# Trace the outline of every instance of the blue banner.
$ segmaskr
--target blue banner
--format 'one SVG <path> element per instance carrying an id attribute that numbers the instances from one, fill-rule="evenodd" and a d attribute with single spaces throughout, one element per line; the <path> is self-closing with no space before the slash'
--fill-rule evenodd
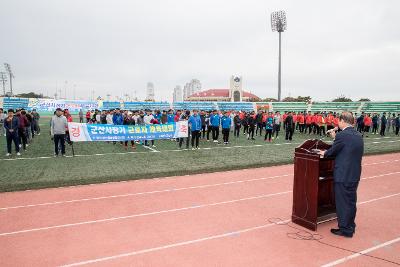
<path id="1" fill-rule="evenodd" d="M 188 125 L 187 121 L 182 121 L 180 122 L 165 124 L 137 125 L 118 125 L 96 124 L 70 123 L 68 125 L 71 141 L 118 141 L 141 140 L 148 140 L 169 139 L 183 137 L 188 137 Z"/>

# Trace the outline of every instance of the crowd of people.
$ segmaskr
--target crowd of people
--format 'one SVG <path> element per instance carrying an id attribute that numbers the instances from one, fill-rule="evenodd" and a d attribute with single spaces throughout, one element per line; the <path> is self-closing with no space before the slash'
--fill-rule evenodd
<path id="1" fill-rule="evenodd" d="M 6 137 L 7 149 L 7 156 L 10 156 L 12 151 L 12 143 L 14 143 L 15 151 L 18 156 L 21 155 L 21 149 L 25 151 L 36 135 L 40 135 L 40 127 L 39 123 L 40 117 L 39 113 L 34 109 L 31 111 L 27 111 L 23 109 L 17 109 L 15 112 L 13 109 L 9 109 L 6 114 L 2 108 L 0 109 L 0 135 Z"/>
<path id="2" fill-rule="evenodd" d="M 78 114 L 79 122 L 84 123 L 106 124 L 111 125 L 132 125 L 163 124 L 181 121 L 188 121 L 189 131 L 188 137 L 173 139 L 180 149 L 184 146 L 193 150 L 199 149 L 200 140 L 226 145 L 230 144 L 231 132 L 236 139 L 243 135 L 248 140 L 255 140 L 257 136 L 262 136 L 264 141 L 271 142 L 281 137 L 279 132 L 283 131 L 284 139 L 288 141 L 292 140 L 294 134 L 325 136 L 326 132 L 338 126 L 339 114 L 335 112 L 283 112 L 282 114 L 278 111 L 274 112 L 262 110 L 256 111 L 235 111 L 175 110 L 162 111 L 158 110 L 138 110 L 134 111 L 115 109 L 111 110 L 91 110 L 84 112 L 80 110 Z M 7 137 L 7 156 L 11 155 L 11 143 L 14 142 L 17 155 L 20 155 L 20 148 L 25 149 L 35 135 L 40 133 L 39 120 L 41 116 L 34 110 L 28 112 L 22 109 L 17 111 L 9 110 L 6 116 L 1 109 L 0 114 L 4 127 L 1 127 Z M 383 136 L 391 130 L 399 136 L 400 114 L 375 113 L 371 114 L 362 112 L 360 115 L 354 114 L 355 122 L 354 127 L 366 137 L 370 134 L 379 134 Z M 69 110 L 56 109 L 50 123 L 50 131 L 51 137 L 54 142 L 54 156 L 65 155 L 65 142 L 70 143 L 67 124 L 73 120 Z M 136 148 L 135 144 L 141 144 L 146 147 L 155 147 L 155 140 L 135 141 L 129 141 L 120 142 L 127 150 L 129 142 L 132 149 Z M 222 136 L 221 142 L 220 132 Z"/>

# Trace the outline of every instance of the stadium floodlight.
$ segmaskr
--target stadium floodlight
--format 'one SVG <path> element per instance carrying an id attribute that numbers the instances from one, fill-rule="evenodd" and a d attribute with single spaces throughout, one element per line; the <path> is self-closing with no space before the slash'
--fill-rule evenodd
<path id="1" fill-rule="evenodd" d="M 5 98 L 6 94 L 5 84 L 7 81 L 7 77 L 6 72 L 0 72 L 0 79 L 3 85 L 3 94 Z"/>
<path id="2" fill-rule="evenodd" d="M 279 34 L 279 58 L 278 77 L 278 101 L 281 101 L 281 33 L 285 31 L 287 27 L 286 15 L 285 11 L 277 11 L 271 13 L 271 27 L 273 32 L 277 31 Z"/>
<path id="3" fill-rule="evenodd" d="M 7 72 L 9 75 L 10 91 L 11 96 L 13 96 L 12 85 L 12 78 L 14 78 L 14 76 L 12 72 L 10 64 L 6 63 L 4 63 L 5 68 Z"/>

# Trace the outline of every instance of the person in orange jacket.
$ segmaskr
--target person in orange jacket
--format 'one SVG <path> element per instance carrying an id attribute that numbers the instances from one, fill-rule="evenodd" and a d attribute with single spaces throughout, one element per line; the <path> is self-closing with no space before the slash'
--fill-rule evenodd
<path id="1" fill-rule="evenodd" d="M 327 130 L 330 130 L 334 128 L 333 119 L 334 119 L 333 114 L 332 112 L 329 112 L 328 117 L 327 115 L 326 120 Z"/>
<path id="2" fill-rule="evenodd" d="M 369 136 L 367 135 L 369 132 L 370 128 L 372 124 L 372 117 L 371 119 L 370 114 L 367 114 L 364 118 L 364 135 L 365 133 L 367 138 Z"/>
<path id="3" fill-rule="evenodd" d="M 339 119 L 336 113 L 335 115 L 334 113 L 333 118 L 333 123 L 334 127 L 340 129 L 338 128 L 339 126 Z"/>
<path id="4" fill-rule="evenodd" d="M 293 111 L 292 115 L 293 119 L 293 124 L 296 126 L 292 129 L 297 130 L 298 130 L 299 126 L 298 121 L 298 116 L 295 111 L 294 113 Z"/>
<path id="5" fill-rule="evenodd" d="M 300 133 L 304 133 L 305 127 L 304 128 L 305 124 L 305 120 L 304 113 L 302 112 L 298 115 L 297 116 L 297 120 L 299 125 L 299 129 Z"/>
<path id="6" fill-rule="evenodd" d="M 323 114 L 319 114 L 317 118 L 318 130 L 319 135 L 322 136 L 322 131 L 324 136 L 326 133 L 325 128 L 326 120 Z"/>
<path id="7" fill-rule="evenodd" d="M 286 110 L 282 116 L 282 121 L 284 122 L 287 116 L 288 116 L 288 112 Z M 284 125 L 286 124 L 283 124 L 283 128 L 284 130 L 286 126 Z"/>
<path id="8" fill-rule="evenodd" d="M 315 113 L 314 114 L 312 118 L 313 132 L 313 134 L 319 134 L 319 127 L 317 121 L 318 123 L 318 114 L 317 112 Z"/>
<path id="9" fill-rule="evenodd" d="M 312 125 L 313 117 L 311 113 L 311 111 L 309 111 L 305 118 L 306 127 L 306 131 L 305 131 L 306 133 L 308 128 L 308 134 L 310 135 L 312 131 Z"/>

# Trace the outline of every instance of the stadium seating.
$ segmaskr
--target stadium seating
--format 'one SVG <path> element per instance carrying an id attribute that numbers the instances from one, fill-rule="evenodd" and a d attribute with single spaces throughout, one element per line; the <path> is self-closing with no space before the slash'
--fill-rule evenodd
<path id="1" fill-rule="evenodd" d="M 282 112 L 289 111 L 301 112 L 302 111 L 307 111 L 308 107 L 307 103 L 303 102 L 272 102 L 272 109 L 274 112 L 278 111 Z"/>
<path id="2" fill-rule="evenodd" d="M 217 102 L 218 108 L 220 110 L 226 110 L 249 111 L 253 111 L 254 109 L 253 103 L 251 102 Z"/>
<path id="3" fill-rule="evenodd" d="M 344 110 L 353 112 L 357 112 L 361 104 L 361 102 L 314 102 L 311 107 L 311 111 L 314 112 L 332 111 L 337 112 L 344 111 Z"/>
<path id="4" fill-rule="evenodd" d="M 365 102 L 361 110 L 367 113 L 375 112 L 380 113 L 385 112 L 396 113 L 400 113 L 400 102 Z"/>
<path id="5" fill-rule="evenodd" d="M 115 102 L 105 101 L 104 100 L 103 105 L 101 109 L 104 110 L 108 110 L 112 109 L 121 108 L 121 106 L 120 102 Z"/>
<path id="6" fill-rule="evenodd" d="M 21 108 L 28 109 L 29 99 L 27 98 L 21 98 L 7 97 L 3 99 L 3 109 L 19 109 Z"/>
<path id="7" fill-rule="evenodd" d="M 123 107 L 124 109 L 133 110 L 142 110 L 146 109 L 155 110 L 169 110 L 170 108 L 170 104 L 167 102 L 124 102 Z"/>
<path id="8" fill-rule="evenodd" d="M 191 110 L 195 109 L 202 110 L 207 110 L 207 111 L 216 109 L 218 108 L 216 103 L 214 102 L 205 102 L 199 101 L 201 102 L 195 102 L 189 101 L 187 102 L 174 102 L 173 105 L 173 109 L 177 110 L 180 109 L 180 110 L 185 109 Z"/>
<path id="9" fill-rule="evenodd" d="M 354 112 L 358 112 L 363 111 L 369 113 L 375 112 L 380 113 L 384 112 L 391 113 L 400 113 L 400 102 L 315 102 L 309 107 L 307 103 L 303 102 L 259 102 L 255 103 L 251 102 L 213 102 L 207 101 L 191 102 L 193 101 L 168 103 L 169 102 L 129 102 L 107 101 L 103 101 L 101 109 L 106 110 L 118 108 L 132 110 L 141 110 L 145 109 L 156 110 L 169 110 L 171 107 L 176 110 L 181 109 L 194 110 L 192 109 L 205 110 L 234 110 L 253 111 L 256 106 L 269 106 L 269 110 L 282 112 L 289 111 L 301 112 L 309 110 L 313 112 L 333 111 L 338 112 L 346 110 Z M 0 107 L 7 109 L 16 109 L 23 108 L 29 110 L 29 98 L 24 98 L 6 97 L 4 98 L 0 98 Z"/>

